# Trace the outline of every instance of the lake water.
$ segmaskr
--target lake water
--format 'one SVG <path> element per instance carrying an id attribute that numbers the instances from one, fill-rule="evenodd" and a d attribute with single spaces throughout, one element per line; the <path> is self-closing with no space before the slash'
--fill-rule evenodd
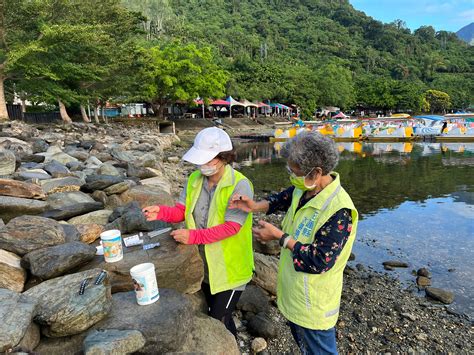
<path id="1" fill-rule="evenodd" d="M 357 238 L 353 250 L 356 255 L 356 261 L 383 272 L 382 261 L 397 260 L 407 261 L 411 267 L 388 272 L 397 276 L 409 287 L 415 288 L 415 278 L 410 272 L 426 266 L 432 273 L 432 286 L 449 289 L 455 292 L 456 298 L 451 307 L 474 318 L 474 200 L 474 143 L 336 143 L 341 153 L 339 165 L 335 170 L 340 173 L 342 184 L 351 196 L 361 215 Z M 237 146 L 238 160 L 241 166 L 240 170 L 253 181 L 257 192 L 261 194 L 282 190 L 290 185 L 285 167 L 286 161 L 280 157 L 281 143 L 272 144 L 247 143 Z"/>

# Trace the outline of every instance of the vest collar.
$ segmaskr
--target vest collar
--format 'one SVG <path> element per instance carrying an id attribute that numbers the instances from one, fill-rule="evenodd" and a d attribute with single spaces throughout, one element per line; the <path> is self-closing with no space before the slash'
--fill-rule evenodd
<path id="1" fill-rule="evenodd" d="M 313 198 L 304 205 L 301 209 L 309 207 L 313 208 L 320 209 L 322 205 L 340 186 L 339 174 L 335 172 L 331 172 L 330 174 L 333 178 L 333 181 L 322 190 Z M 302 193 L 300 198 L 303 196 L 304 192 Z"/>
<path id="2" fill-rule="evenodd" d="M 225 167 L 225 170 L 223 175 L 219 181 L 217 185 L 219 187 L 224 187 L 233 186 L 235 182 L 235 175 L 234 170 L 228 163 Z M 203 181 L 204 180 L 204 176 L 197 169 L 199 176 L 195 179 L 192 184 L 193 188 L 197 188 Z"/>

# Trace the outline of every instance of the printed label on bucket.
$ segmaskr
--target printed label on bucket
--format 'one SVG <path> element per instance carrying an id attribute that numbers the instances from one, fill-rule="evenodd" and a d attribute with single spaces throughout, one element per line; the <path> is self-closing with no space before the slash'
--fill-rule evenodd
<path id="1" fill-rule="evenodd" d="M 121 236 L 116 236 L 118 237 L 108 240 L 102 240 L 102 242 L 104 253 L 106 260 L 112 260 L 122 258 L 123 253 L 122 249 Z"/>
<path id="2" fill-rule="evenodd" d="M 133 282 L 137 300 L 138 304 L 147 304 L 152 303 L 158 299 L 159 299 L 159 292 L 157 284 L 155 275 L 153 274 L 148 276 L 142 275 L 137 275 L 133 276 Z"/>

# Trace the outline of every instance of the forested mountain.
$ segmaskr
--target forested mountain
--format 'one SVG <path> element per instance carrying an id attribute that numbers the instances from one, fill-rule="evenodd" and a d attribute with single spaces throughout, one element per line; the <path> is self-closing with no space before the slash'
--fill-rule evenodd
<path id="1" fill-rule="evenodd" d="M 354 9 L 346 0 L 148 0 L 144 1 L 122 0 L 130 8 L 144 12 L 150 20 L 147 26 L 158 40 L 178 40 L 185 43 L 192 42 L 202 46 L 211 46 L 219 63 L 231 74 L 227 86 L 227 93 L 236 97 L 251 99 L 271 99 L 289 103 L 294 102 L 302 106 L 308 114 L 321 105 L 336 105 L 347 109 L 359 104 L 376 108 L 420 111 L 423 107 L 423 94 L 428 88 L 446 92 L 450 95 L 453 108 L 464 108 L 470 105 L 474 95 L 474 48 L 459 40 L 455 33 L 443 31 L 436 32 L 431 26 L 423 26 L 412 33 L 401 19 L 389 24 L 382 23 Z"/>
<path id="2" fill-rule="evenodd" d="M 456 33 L 459 38 L 464 41 L 472 45 L 474 45 L 474 22 L 473 22 L 468 25 L 465 26 L 458 31 Z"/>

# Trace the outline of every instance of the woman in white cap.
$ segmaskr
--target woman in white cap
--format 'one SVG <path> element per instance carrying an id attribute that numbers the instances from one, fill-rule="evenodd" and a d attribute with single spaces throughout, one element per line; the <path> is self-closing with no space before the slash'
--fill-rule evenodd
<path id="1" fill-rule="evenodd" d="M 183 156 L 184 160 L 196 165 L 199 168 L 190 175 L 175 207 L 163 206 L 150 206 L 142 209 L 148 220 L 161 220 L 172 223 L 185 221 L 186 229 L 175 230 L 171 234 L 176 241 L 185 244 L 197 244 L 204 262 L 205 273 L 202 287 L 209 309 L 209 315 L 223 322 L 230 332 L 236 335 L 236 328 L 232 317 L 232 313 L 247 283 L 251 280 L 254 268 L 252 244 L 252 214 L 244 211 L 228 208 L 232 196 L 236 194 L 253 197 L 253 188 L 249 180 L 231 166 L 235 156 L 230 138 L 226 132 L 216 127 L 211 127 L 200 131 L 195 138 L 193 147 Z"/>

